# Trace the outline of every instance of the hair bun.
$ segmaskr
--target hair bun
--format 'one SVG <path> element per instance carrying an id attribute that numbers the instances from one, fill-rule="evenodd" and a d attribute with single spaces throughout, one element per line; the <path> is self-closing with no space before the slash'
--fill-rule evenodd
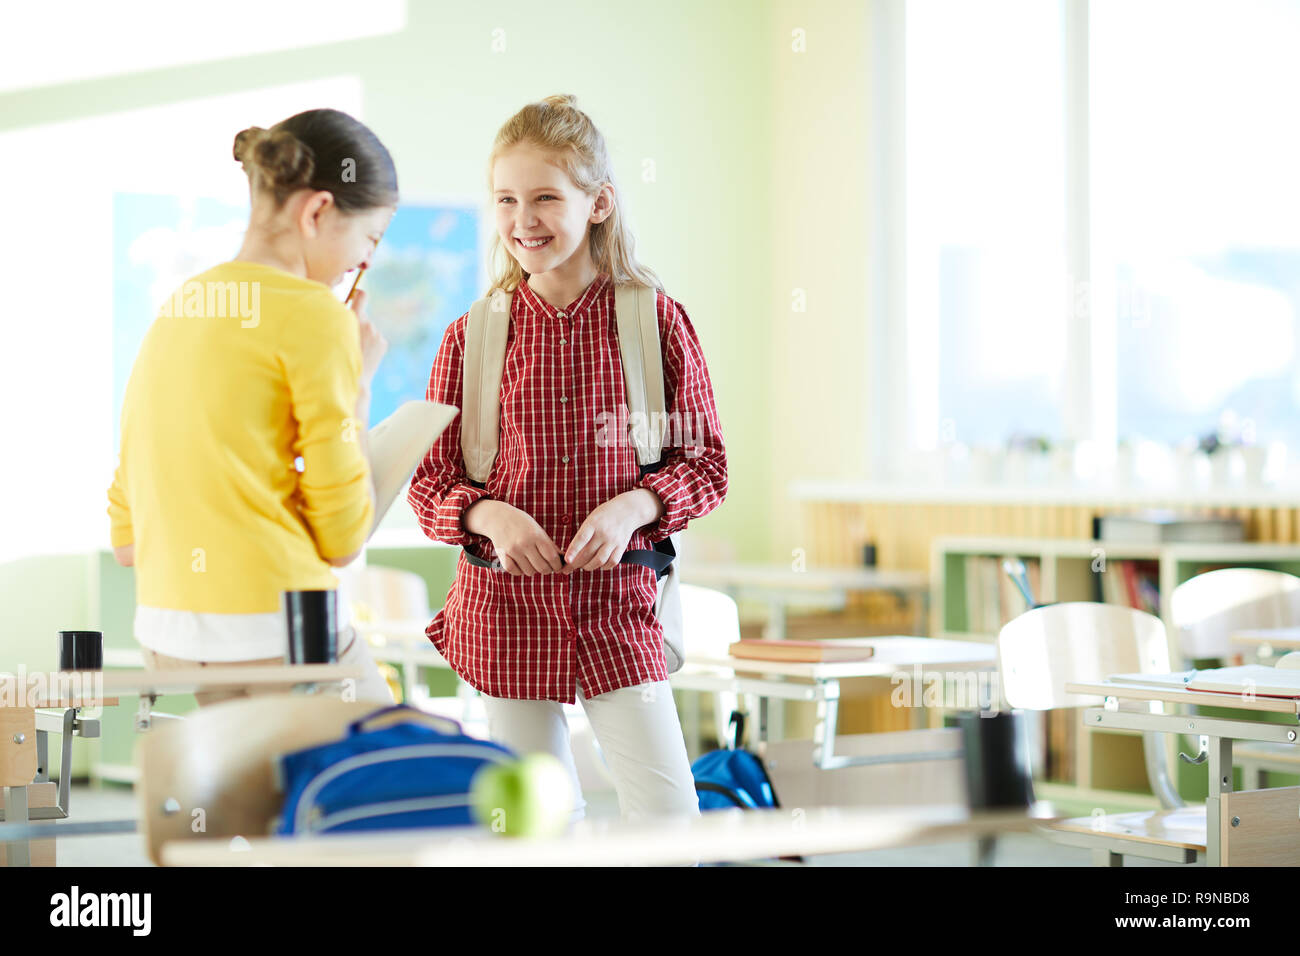
<path id="1" fill-rule="evenodd" d="M 305 187 L 310 181 L 316 167 L 313 152 L 291 132 L 283 129 L 266 130 L 258 127 L 250 127 L 236 135 L 233 150 L 234 158 L 242 163 L 251 176 L 255 173 L 264 186 L 274 189 Z"/>
<path id="2" fill-rule="evenodd" d="M 233 146 L 233 159 L 247 166 L 251 153 L 252 148 L 260 138 L 266 134 L 266 129 L 254 126 L 241 131 L 236 135 Z"/>
<path id="3" fill-rule="evenodd" d="M 565 107 L 577 109 L 577 100 L 575 96 L 568 94 L 558 94 L 546 97 L 542 102 L 553 107 Z"/>
<path id="4" fill-rule="evenodd" d="M 268 185 L 278 188 L 296 188 L 307 185 L 311 180 L 315 166 L 314 156 L 310 148 L 300 141 L 293 133 L 283 129 L 274 129 L 266 133 L 253 145 L 253 156 Z"/>

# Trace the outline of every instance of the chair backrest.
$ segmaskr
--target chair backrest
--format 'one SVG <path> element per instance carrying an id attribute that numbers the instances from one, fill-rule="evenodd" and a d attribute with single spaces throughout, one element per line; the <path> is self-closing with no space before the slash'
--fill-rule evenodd
<path id="1" fill-rule="evenodd" d="M 681 592 L 683 623 L 683 639 L 687 653 L 725 658 L 728 654 L 728 645 L 739 639 L 740 633 L 738 610 L 735 600 L 729 595 L 717 590 L 682 583 Z"/>
<path id="2" fill-rule="evenodd" d="M 1202 573 L 1176 587 L 1170 598 L 1170 612 L 1178 654 L 1185 658 L 1228 657 L 1232 652 L 1230 638 L 1234 632 L 1245 629 L 1282 627 L 1300 624 L 1300 577 L 1280 571 L 1250 568 L 1229 568 Z"/>
<path id="3" fill-rule="evenodd" d="M 393 621 L 430 619 L 432 615 L 429 604 L 428 587 L 424 578 L 415 572 L 382 566 L 369 565 L 358 573 L 354 582 L 351 597 L 356 604 L 363 605 L 373 613 L 375 619 Z"/>
<path id="4" fill-rule="evenodd" d="M 1067 694 L 1063 688 L 1067 682 L 1102 680 L 1118 673 L 1167 673 L 1170 669 L 1169 643 L 1164 623 L 1153 615 L 1133 608 L 1090 602 L 1069 602 L 1036 608 L 1016 617 L 1002 628 L 998 638 L 999 663 L 1003 695 L 1014 709 L 1037 710 L 1094 705 L 1101 698 Z"/>
<path id="5" fill-rule="evenodd" d="M 688 655 L 725 659 L 729 656 L 729 645 L 741 638 L 737 603 L 731 596 L 721 591 L 694 585 L 681 584 L 684 648 Z M 720 744 L 727 739 L 730 713 L 739 708 L 740 700 L 738 694 L 723 691 L 713 695 L 713 732 Z"/>
<path id="6" fill-rule="evenodd" d="M 138 788 L 141 826 L 150 860 L 159 865 L 161 844 L 172 840 L 221 837 L 266 837 L 284 800 L 275 783 L 274 768 L 278 755 L 342 738 L 349 723 L 380 709 L 374 701 L 345 701 L 333 696 L 279 694 L 237 699 L 201 708 L 183 720 L 158 723 L 138 739 L 135 758 L 141 773 Z"/>

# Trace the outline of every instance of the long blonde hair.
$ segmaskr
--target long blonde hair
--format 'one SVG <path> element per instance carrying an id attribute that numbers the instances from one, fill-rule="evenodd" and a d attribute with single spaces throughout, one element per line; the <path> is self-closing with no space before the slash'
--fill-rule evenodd
<path id="1" fill-rule="evenodd" d="M 496 136 L 488 164 L 488 189 L 492 192 L 494 164 L 500 155 L 515 146 L 530 145 L 552 153 L 577 188 L 589 196 L 595 196 L 605 183 L 615 184 L 604 139 L 587 114 L 576 108 L 576 98 L 570 95 L 554 95 L 524 107 L 503 125 Z M 598 272 L 607 274 L 615 284 L 640 284 L 662 289 L 662 285 L 654 272 L 639 263 L 634 255 L 634 240 L 623 213 L 619 190 L 615 185 L 613 211 L 603 222 L 590 224 L 588 233 L 590 253 Z M 498 289 L 512 293 L 527 275 L 517 260 L 502 247 L 500 236 L 494 231 L 488 250 L 489 295 Z"/>

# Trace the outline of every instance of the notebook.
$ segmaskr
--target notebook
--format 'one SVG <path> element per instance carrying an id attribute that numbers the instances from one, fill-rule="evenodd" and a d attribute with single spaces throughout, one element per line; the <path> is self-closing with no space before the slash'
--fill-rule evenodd
<path id="1" fill-rule="evenodd" d="M 729 644 L 729 655 L 739 658 L 776 661 L 811 662 L 816 663 L 869 660 L 874 656 L 874 649 L 870 646 L 848 643 L 846 639 L 809 640 L 743 639 Z"/>
<path id="2" fill-rule="evenodd" d="M 389 416 L 371 429 L 368 434 L 368 444 L 376 494 L 374 523 L 371 531 L 372 535 L 422 459 L 459 411 L 456 407 L 423 400 L 413 400 L 404 403 Z"/>
<path id="3" fill-rule="evenodd" d="M 1144 685 L 1171 685 L 1179 687 L 1185 686 L 1198 672 L 1192 670 L 1163 674 L 1158 673 L 1150 674 L 1137 673 L 1113 675 L 1107 678 L 1110 682 Z"/>
<path id="4" fill-rule="evenodd" d="M 1187 685 L 1189 690 L 1216 692 L 1236 694 L 1250 693 L 1255 696 L 1289 698 L 1300 698 L 1300 669 L 1255 665 L 1200 670 Z"/>

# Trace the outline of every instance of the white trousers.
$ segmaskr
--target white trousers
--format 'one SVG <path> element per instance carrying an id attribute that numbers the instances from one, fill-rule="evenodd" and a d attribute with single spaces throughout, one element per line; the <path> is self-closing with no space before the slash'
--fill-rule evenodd
<path id="1" fill-rule="evenodd" d="M 668 817 L 687 820 L 701 815 L 685 744 L 669 682 L 661 681 L 621 688 L 587 700 L 579 683 L 577 694 L 614 779 L 621 815 L 626 820 Z M 569 730 L 562 704 L 556 701 L 505 699 L 483 695 L 491 739 L 521 754 L 547 752 L 558 758 L 569 774 L 575 798 L 571 825 L 585 818 L 585 804 L 570 743 Z"/>

